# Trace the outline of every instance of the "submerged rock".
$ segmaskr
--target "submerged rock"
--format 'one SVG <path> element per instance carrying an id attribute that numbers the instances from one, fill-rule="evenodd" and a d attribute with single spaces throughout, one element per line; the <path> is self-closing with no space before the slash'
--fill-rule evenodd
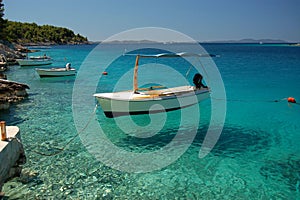
<path id="1" fill-rule="evenodd" d="M 30 89 L 28 85 L 12 81 L 4 80 L 5 79 L 0 79 L 0 110 L 7 109 L 9 108 L 10 103 L 16 103 L 23 100 L 24 99 L 28 96 L 26 89 Z"/>
<path id="2" fill-rule="evenodd" d="M 30 169 L 24 169 L 20 174 L 19 181 L 25 184 L 32 182 L 38 179 L 38 177 L 39 173 L 35 171 L 31 171 Z"/>

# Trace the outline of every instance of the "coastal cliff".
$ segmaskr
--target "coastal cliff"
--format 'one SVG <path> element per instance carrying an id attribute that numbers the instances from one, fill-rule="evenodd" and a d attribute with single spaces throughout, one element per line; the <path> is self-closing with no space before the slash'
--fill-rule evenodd
<path id="1" fill-rule="evenodd" d="M 8 109 L 9 108 L 11 103 L 16 103 L 21 101 L 27 97 L 28 95 L 26 89 L 30 89 L 28 85 L 12 81 L 4 80 L 5 79 L 0 79 L 0 110 Z"/>

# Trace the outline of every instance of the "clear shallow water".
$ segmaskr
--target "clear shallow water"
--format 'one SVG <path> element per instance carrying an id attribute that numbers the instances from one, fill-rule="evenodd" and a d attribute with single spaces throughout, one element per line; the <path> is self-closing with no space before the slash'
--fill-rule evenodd
<path id="1" fill-rule="evenodd" d="M 192 144 L 178 160 L 165 168 L 148 173 L 135 174 L 118 171 L 110 168 L 98 161 L 87 150 L 78 136 L 62 153 L 50 157 L 39 155 L 34 152 L 52 153 L 57 151 L 54 147 L 61 148 L 77 134 L 72 113 L 72 95 L 75 78 L 70 77 L 66 78 L 40 79 L 32 67 L 21 68 L 15 65 L 7 74 L 9 79 L 26 83 L 30 86 L 29 98 L 23 102 L 0 114 L 1 120 L 6 120 L 8 124 L 14 124 L 20 127 L 28 162 L 24 166 L 24 174 L 32 174 L 16 178 L 5 184 L 3 189 L 8 197 L 26 199 L 45 199 L 49 198 L 70 199 L 118 198 L 123 199 L 174 199 L 178 198 L 191 199 L 300 199 L 300 119 L 300 105 L 273 101 L 292 96 L 300 102 L 300 48 L 281 45 L 255 45 L 211 44 L 203 47 L 210 53 L 221 55 L 214 59 L 224 81 L 228 100 L 226 122 L 221 137 L 211 153 L 201 160 L 197 156 L 209 125 L 210 113 L 210 101 L 201 102 L 201 119 L 196 137 Z M 104 117 L 101 108 L 97 108 L 96 116 L 91 119 L 102 125 L 108 138 L 116 145 L 128 151 L 139 152 L 150 152 L 167 145 L 181 127 L 178 127 L 181 111 L 176 111 L 167 113 L 167 122 L 160 134 L 144 139 L 125 134 L 118 128 L 113 120 Z M 42 49 L 41 55 L 45 52 L 56 60 L 53 66 L 62 65 L 69 61 L 77 70 L 94 46 L 60 46 L 49 49 Z M 121 60 L 112 67 L 107 69 L 109 75 L 100 79 L 97 91 L 112 91 L 116 80 L 131 68 L 135 60 Z M 134 121 L 143 127 L 150 123 L 149 116 L 134 116 Z M 114 53 L 116 46 L 105 46 L 107 54 Z M 187 135 L 193 128 L 188 126 L 182 128 Z M 81 134 L 95 134 L 92 129 Z M 97 65 L 96 60 L 91 60 L 89 65 Z M 164 76 L 157 73 L 157 78 Z M 124 63 L 126 68 L 120 68 Z"/>

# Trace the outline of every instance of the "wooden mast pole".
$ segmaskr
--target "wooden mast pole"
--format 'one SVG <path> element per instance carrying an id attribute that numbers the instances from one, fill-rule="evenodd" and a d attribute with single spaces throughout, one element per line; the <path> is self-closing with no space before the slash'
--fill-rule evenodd
<path id="1" fill-rule="evenodd" d="M 137 83 L 138 79 L 137 81 L 138 71 L 138 64 L 140 56 L 141 55 L 137 55 L 136 58 L 134 71 L 133 82 L 133 90 L 135 93 L 138 89 L 138 81 Z"/>

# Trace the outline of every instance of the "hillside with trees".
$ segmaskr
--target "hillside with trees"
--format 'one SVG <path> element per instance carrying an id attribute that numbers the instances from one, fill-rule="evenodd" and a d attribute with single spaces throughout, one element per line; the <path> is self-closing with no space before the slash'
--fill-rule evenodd
<path id="1" fill-rule="evenodd" d="M 2 0 L 0 0 L 0 40 L 4 37 L 3 32 L 3 31 L 5 27 L 5 20 L 3 19 L 4 13 L 4 3 L 3 5 Z"/>
<path id="2" fill-rule="evenodd" d="M 6 26 L 4 31 L 5 39 L 10 42 L 24 45 L 37 44 L 80 44 L 88 42 L 87 38 L 80 35 L 81 34 L 76 34 L 71 30 L 61 27 L 57 27 L 49 25 L 44 25 L 40 26 L 35 23 L 23 23 L 19 22 L 7 21 Z"/>

